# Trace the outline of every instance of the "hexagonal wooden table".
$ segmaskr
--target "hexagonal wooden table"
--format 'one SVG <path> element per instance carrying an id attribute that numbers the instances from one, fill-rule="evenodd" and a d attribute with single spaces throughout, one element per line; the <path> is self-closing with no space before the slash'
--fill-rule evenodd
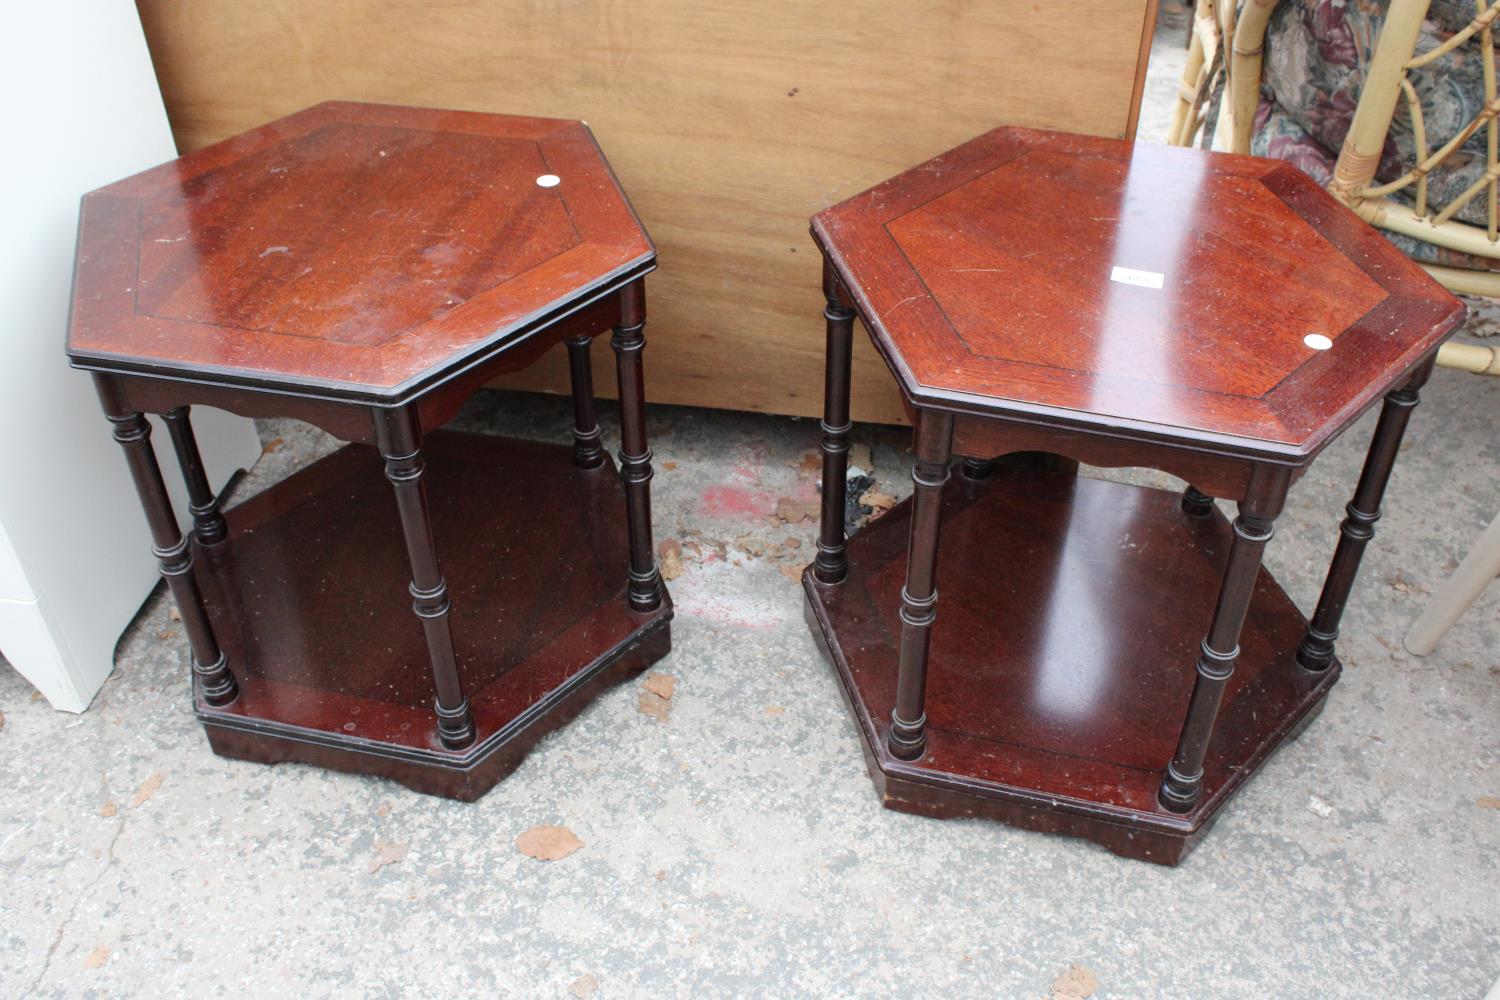
<path id="1" fill-rule="evenodd" d="M 293 760 L 392 778 L 419 790 L 470 800 L 504 777 L 539 737 L 568 718 L 605 686 L 630 676 L 669 651 L 671 607 L 652 554 L 642 368 L 645 275 L 656 267 L 654 249 L 585 125 L 567 121 L 332 102 L 296 114 L 91 193 L 83 201 L 68 352 L 75 366 L 91 371 L 131 470 L 192 651 L 195 708 L 216 753 L 263 762 Z M 307 420 L 351 444 L 224 513 L 208 488 L 189 422 L 189 404 Z M 438 430 L 474 390 L 498 373 L 524 366 L 562 340 L 570 353 L 575 422 L 573 447 Z M 589 364 L 591 338 L 613 327 L 623 434 L 618 478 L 600 442 Z M 189 489 L 194 531 L 180 535 L 142 414 L 162 413 Z"/>
<path id="2" fill-rule="evenodd" d="M 1176 864 L 1255 769 L 1319 710 L 1340 669 L 1333 641 L 1407 421 L 1439 346 L 1464 314 L 1458 301 L 1296 168 L 1275 161 L 1003 127 L 815 216 L 812 232 L 826 259 L 827 376 L 823 444 L 824 507 L 818 559 L 803 577 L 809 612 L 859 723 L 871 772 L 887 806 L 936 816 L 987 815 L 1024 827 L 1088 837 L 1123 855 Z M 1290 485 L 1328 443 L 1383 396 L 1383 411 L 1310 625 L 1259 563 Z M 845 542 L 844 521 L 851 335 L 857 313 L 900 384 L 915 423 L 914 497 Z M 1161 469 L 1191 483 L 1182 495 L 1075 476 L 1076 463 Z M 1225 521 L 1211 498 L 1237 501 L 1235 521 Z M 964 455 L 963 475 L 950 479 L 950 455 Z"/>

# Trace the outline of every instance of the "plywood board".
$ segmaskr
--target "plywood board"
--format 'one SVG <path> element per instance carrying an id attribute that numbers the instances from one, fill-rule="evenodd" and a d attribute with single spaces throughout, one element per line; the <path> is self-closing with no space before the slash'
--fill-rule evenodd
<path id="1" fill-rule="evenodd" d="M 659 247 L 661 270 L 649 279 L 648 396 L 652 401 L 810 415 L 821 412 L 823 335 L 819 256 L 806 234 L 809 215 L 990 128 L 1007 122 L 1119 137 L 1133 132 L 1156 0 L 1093 0 L 1086 8 L 1027 0 L 853 0 L 835 5 L 789 0 L 324 0 L 320 3 L 138 0 L 179 146 L 188 151 L 325 99 L 365 100 L 588 120 Z M 855 357 L 854 417 L 861 420 L 905 421 L 895 386 L 862 336 Z M 557 355 L 504 384 L 565 392 L 566 363 Z M 597 385 L 612 386 L 612 356 L 596 345 Z"/>

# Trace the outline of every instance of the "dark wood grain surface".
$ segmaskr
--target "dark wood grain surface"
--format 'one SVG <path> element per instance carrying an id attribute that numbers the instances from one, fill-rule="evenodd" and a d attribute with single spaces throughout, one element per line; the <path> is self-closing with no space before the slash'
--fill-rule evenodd
<path id="1" fill-rule="evenodd" d="M 1405 423 L 1440 342 L 1461 322 L 1463 305 L 1294 167 L 1266 160 L 1003 127 L 813 217 L 813 230 L 841 303 L 851 302 L 897 380 L 917 429 L 914 498 L 842 546 L 842 511 L 824 511 L 827 550 L 840 552 L 838 571 L 804 574 L 811 625 L 837 670 L 860 729 L 871 775 L 887 806 L 937 816 L 984 815 L 1032 829 L 1090 838 L 1121 854 L 1174 865 L 1184 857 L 1243 781 L 1318 711 L 1339 670 L 1333 642 Z M 1289 486 L 1323 447 L 1384 394 L 1387 404 L 1312 627 L 1260 565 Z M 1030 453 L 1169 471 L 1192 483 L 1184 495 L 1077 478 L 1023 458 Z M 841 348 L 830 335 L 827 397 L 842 401 L 851 391 Z M 1238 502 L 1232 527 L 1218 512 L 1212 497 Z M 950 444 L 965 474 L 948 482 Z M 825 468 L 841 468 L 825 435 Z"/>
<path id="2" fill-rule="evenodd" d="M 423 791 L 472 800 L 511 770 L 544 733 L 564 723 L 608 684 L 620 682 L 670 651 L 671 604 L 656 568 L 650 522 L 651 456 L 644 423 L 645 286 L 656 254 L 583 122 L 332 102 L 303 111 L 91 193 L 83 202 L 68 350 L 74 365 L 89 370 L 134 475 L 159 559 L 191 639 L 196 710 L 217 753 L 270 763 L 289 760 L 391 778 Z M 222 515 L 203 481 L 188 410 L 199 403 L 254 417 L 292 415 L 352 443 Z M 494 375 L 523 368 L 564 339 L 579 358 L 574 383 L 576 449 L 439 431 L 473 391 Z M 612 328 L 621 375 L 621 472 L 600 448 L 587 360 L 592 339 Z M 192 543 L 181 535 L 148 440 L 147 412 L 165 413 L 195 519 Z"/>
<path id="3" fill-rule="evenodd" d="M 228 511 L 230 542 L 198 552 L 198 567 L 213 626 L 239 681 L 240 697 L 225 707 L 197 706 L 216 743 L 227 729 L 256 736 L 227 738 L 236 755 L 263 760 L 300 760 L 394 777 L 422 790 L 472 799 L 519 760 L 505 749 L 532 729 L 552 729 L 571 714 L 555 710 L 589 686 L 622 659 L 635 664 L 614 680 L 626 678 L 666 651 L 669 601 L 646 613 L 632 610 L 627 595 L 628 549 L 624 498 L 611 461 L 588 470 L 575 466 L 571 447 L 439 431 L 424 446 L 433 530 L 451 595 L 453 644 L 477 733 L 473 744 L 458 751 L 444 746 L 433 723 L 432 681 L 423 631 L 413 620 L 401 528 L 377 451 L 365 446 L 348 446 Z"/>
<path id="4" fill-rule="evenodd" d="M 313 394 L 387 402 L 409 396 L 442 371 L 514 344 L 568 311 L 606 295 L 654 267 L 654 249 L 589 132 L 582 122 L 337 102 L 308 109 L 91 193 L 83 201 L 69 352 L 84 367 L 195 377 L 231 384 L 293 386 Z"/>
<path id="5" fill-rule="evenodd" d="M 918 404 L 1212 446 L 1270 460 L 1301 464 L 1429 355 L 1462 318 L 1462 305 L 1369 227 L 1290 165 L 1268 160 L 1018 128 L 999 128 L 813 217 L 813 232 L 908 396 Z M 1146 275 L 1147 286 L 1112 279 L 1118 266 Z M 1304 342 L 1308 333 L 1328 337 L 1333 347 L 1317 351 Z"/>
<path id="6" fill-rule="evenodd" d="M 1306 621 L 1266 571 L 1258 574 L 1236 669 L 1228 684 L 1199 803 L 1184 815 L 1157 803 L 1162 772 L 1173 755 L 1193 686 L 1194 660 L 1214 603 L 1233 534 L 1222 516 L 1194 517 L 1182 511 L 1176 493 L 1048 473 L 1029 465 L 1002 463 L 978 483 L 955 475 L 944 490 L 939 555 L 941 597 L 933 627 L 926 690 L 926 753 L 917 761 L 898 760 L 887 747 L 902 633 L 901 610 L 911 503 L 906 501 L 848 541 L 849 575 L 842 584 L 822 584 L 809 569 L 803 580 L 817 635 L 829 651 L 857 717 L 872 770 L 889 806 L 936 815 L 994 815 L 1019 825 L 1089 837 L 1125 855 L 1174 864 L 1185 854 L 1232 791 L 1320 703 L 1340 668 L 1319 673 L 1298 667 L 1294 654 Z"/>

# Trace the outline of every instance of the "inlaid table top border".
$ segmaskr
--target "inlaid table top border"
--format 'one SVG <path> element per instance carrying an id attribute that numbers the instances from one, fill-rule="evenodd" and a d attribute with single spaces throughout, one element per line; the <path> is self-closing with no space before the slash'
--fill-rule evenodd
<path id="1" fill-rule="evenodd" d="M 1134 438 L 1294 465 L 1303 464 L 1393 386 L 1414 372 L 1462 321 L 1464 306 L 1374 230 L 1291 165 L 1255 157 L 1208 153 L 1003 126 L 812 217 L 811 232 L 909 401 L 916 405 L 1119 437 Z M 1125 376 L 1064 370 L 1028 361 L 976 356 L 965 349 L 963 336 L 890 229 L 895 222 L 1024 156 L 1033 147 L 1065 149 L 1085 157 L 1207 157 L 1216 171 L 1260 183 L 1383 291 L 1378 301 L 1334 339 L 1334 347 L 1316 354 L 1261 393 L 1236 396 L 1191 387 L 1158 385 Z M 1352 359 L 1362 359 L 1373 372 L 1351 388 L 1346 370 Z"/>
<path id="2" fill-rule="evenodd" d="M 656 268 L 656 251 L 586 124 L 581 121 L 328 101 L 91 192 L 83 200 L 67 350 L 73 365 L 81 369 L 247 388 L 342 401 L 395 406 L 513 349 L 572 314 L 604 298 Z M 335 342 L 288 328 L 269 329 L 151 315 L 139 306 L 141 216 L 147 199 L 175 193 L 228 166 L 337 124 L 534 142 L 541 162 L 567 179 L 543 196 L 557 198 L 565 212 L 572 245 L 460 303 L 450 311 L 410 327 L 375 332 L 368 342 Z"/>

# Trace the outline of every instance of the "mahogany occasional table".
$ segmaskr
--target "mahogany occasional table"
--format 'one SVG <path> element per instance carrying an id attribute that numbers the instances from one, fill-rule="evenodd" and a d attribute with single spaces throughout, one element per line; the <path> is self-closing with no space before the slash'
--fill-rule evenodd
<path id="1" fill-rule="evenodd" d="M 472 800 L 505 775 L 538 739 L 602 691 L 667 653 L 671 607 L 652 554 L 642 371 L 645 275 L 656 267 L 655 251 L 587 128 L 579 122 L 332 102 L 309 109 L 89 194 L 83 201 L 68 351 L 74 366 L 89 370 L 131 468 L 161 564 L 191 648 L 195 707 L 216 753 L 262 762 L 299 761 L 392 778 L 420 791 Z M 352 443 L 224 513 L 205 482 L 188 415 L 197 403 L 249 416 L 291 415 Z M 498 373 L 525 366 L 563 340 L 571 361 L 575 430 L 573 447 L 439 431 L 469 395 Z M 600 444 L 589 366 L 591 338 L 612 328 L 621 403 L 620 476 Z M 191 496 L 192 538 L 180 536 L 142 413 L 162 413 Z"/>
<path id="2" fill-rule="evenodd" d="M 1003 127 L 815 216 L 812 232 L 825 257 L 827 348 L 822 527 L 817 560 L 802 578 L 814 631 L 829 653 L 860 728 L 871 773 L 887 807 L 936 816 L 984 815 L 1028 828 L 1087 837 L 1122 855 L 1175 865 L 1254 770 L 1317 712 L 1340 671 L 1333 641 L 1405 427 L 1438 347 L 1464 315 L 1459 301 L 1292 166 L 1275 161 Z M 1328 443 L 1383 396 L 1382 413 L 1311 624 L 1260 564 L 1289 487 Z M 852 320 L 858 314 L 899 383 L 915 424 L 914 496 L 845 542 L 844 519 Z M 1179 494 L 1077 477 L 1064 462 L 1015 454 L 1045 453 L 1098 466 L 1159 468 L 1193 484 Z M 1232 525 L 1219 514 L 1214 497 L 1238 502 Z M 952 455 L 964 456 L 961 474 L 949 476 Z"/>

